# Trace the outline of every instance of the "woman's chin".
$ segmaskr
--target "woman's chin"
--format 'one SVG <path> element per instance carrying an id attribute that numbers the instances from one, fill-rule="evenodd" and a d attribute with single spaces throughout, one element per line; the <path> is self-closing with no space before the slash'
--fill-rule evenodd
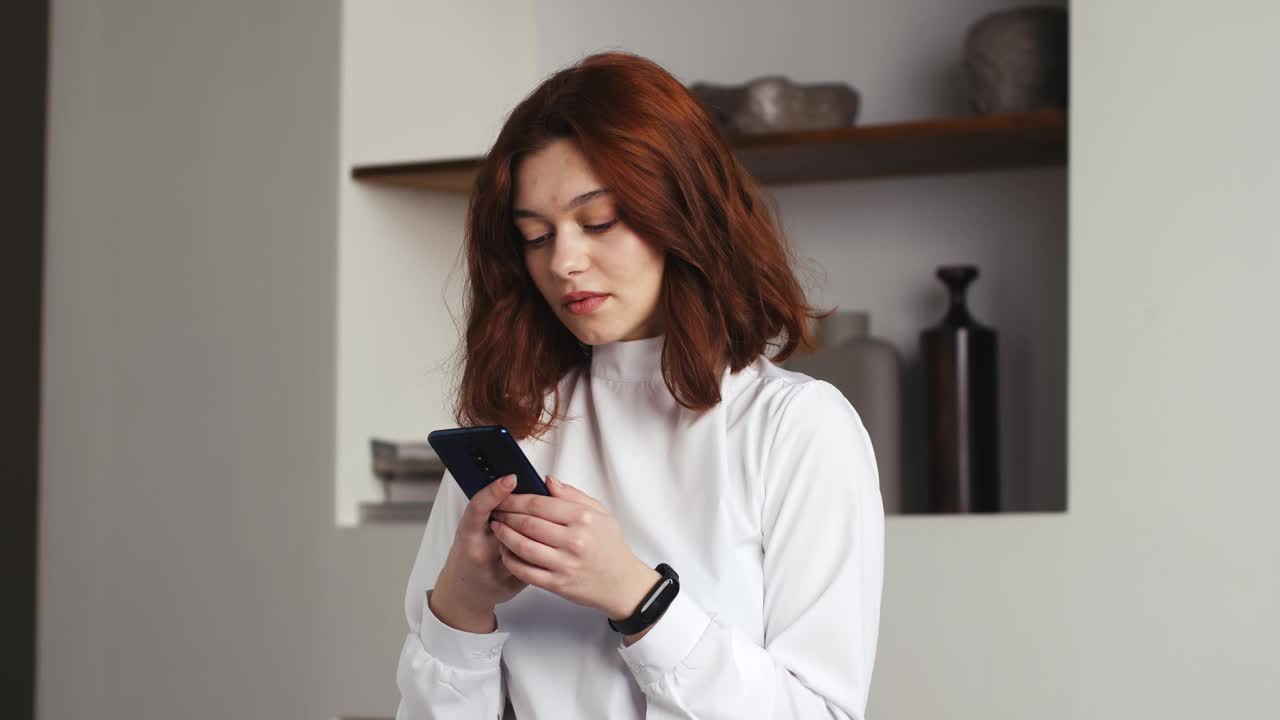
<path id="1" fill-rule="evenodd" d="M 641 332 L 635 323 L 619 322 L 617 317 L 610 317 L 603 313 L 593 313 L 586 315 L 576 315 L 565 313 L 559 316 L 562 322 L 582 344 L 593 346 L 612 343 L 640 337 L 648 337 L 654 334 Z M 651 327 L 651 322 L 643 327 Z"/>
<path id="2" fill-rule="evenodd" d="M 576 330 L 574 333 L 581 343 L 592 346 L 606 344 L 614 341 L 610 334 L 601 332 L 596 330 Z"/>
<path id="3" fill-rule="evenodd" d="M 569 328 L 581 343 L 592 346 L 606 344 L 618 341 L 625 335 L 624 330 L 602 327 L 595 323 L 579 319 Z"/>

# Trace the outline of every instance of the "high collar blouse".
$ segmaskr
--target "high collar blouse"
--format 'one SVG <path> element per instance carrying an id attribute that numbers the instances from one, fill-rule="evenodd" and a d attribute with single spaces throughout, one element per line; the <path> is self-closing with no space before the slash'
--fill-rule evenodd
<path id="1" fill-rule="evenodd" d="M 634 554 L 650 565 L 666 562 L 680 574 L 680 593 L 649 632 L 627 647 L 602 614 L 532 586 L 496 608 L 498 630 L 487 634 L 467 633 L 442 624 L 427 607 L 427 596 L 442 567 L 467 500 L 451 476 L 445 476 L 409 578 L 406 605 L 409 630 L 400 655 L 398 720 L 433 718 L 500 718 L 505 706 L 522 720 L 740 718 L 864 718 L 877 643 L 883 575 L 884 516 L 873 446 L 857 412 L 832 384 L 778 367 L 762 355 L 741 371 L 723 373 L 721 402 L 702 413 L 679 406 L 663 381 L 661 359 L 664 336 L 594 346 L 588 363 L 568 373 L 559 383 L 569 418 L 542 437 L 518 441 L 537 471 L 563 480 L 601 501 L 618 521 Z"/>

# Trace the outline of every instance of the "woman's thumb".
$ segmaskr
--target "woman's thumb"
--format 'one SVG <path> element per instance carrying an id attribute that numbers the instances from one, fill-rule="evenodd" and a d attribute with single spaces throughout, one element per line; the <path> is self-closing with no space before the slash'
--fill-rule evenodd
<path id="1" fill-rule="evenodd" d="M 582 493 L 576 489 L 551 475 L 546 475 L 546 485 L 553 496 L 573 500 L 578 500 Z"/>
<path id="2" fill-rule="evenodd" d="M 556 497 L 591 506 L 599 509 L 604 510 L 603 506 L 596 500 L 590 496 L 574 487 L 550 475 L 547 475 L 547 486 L 552 495 Z"/>

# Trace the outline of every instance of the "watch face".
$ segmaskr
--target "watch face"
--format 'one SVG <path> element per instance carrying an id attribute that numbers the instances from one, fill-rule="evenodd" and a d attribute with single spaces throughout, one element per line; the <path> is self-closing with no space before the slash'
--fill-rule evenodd
<path id="1" fill-rule="evenodd" d="M 664 577 L 655 587 L 638 611 L 641 616 L 647 617 L 651 611 L 662 612 L 674 596 L 677 582 L 675 578 Z"/>

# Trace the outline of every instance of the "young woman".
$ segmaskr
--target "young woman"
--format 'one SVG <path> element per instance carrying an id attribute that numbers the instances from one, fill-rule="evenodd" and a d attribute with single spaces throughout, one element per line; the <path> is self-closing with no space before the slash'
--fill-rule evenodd
<path id="1" fill-rule="evenodd" d="M 877 642 L 883 567 L 883 510 L 873 449 L 858 414 L 833 385 L 776 367 L 774 361 L 811 344 L 807 321 L 815 316 L 790 268 L 790 255 L 773 215 L 707 112 L 676 79 L 650 61 L 626 53 L 597 54 L 549 78 L 513 111 L 479 171 L 467 218 L 468 291 L 462 377 L 456 410 L 459 424 L 505 424 L 548 483 L 550 497 L 511 493 L 504 478 L 468 500 L 446 475 L 409 579 L 406 608 L 410 629 L 399 660 L 400 718 L 498 718 L 507 702 L 521 720 L 585 718 L 863 718 Z"/>

